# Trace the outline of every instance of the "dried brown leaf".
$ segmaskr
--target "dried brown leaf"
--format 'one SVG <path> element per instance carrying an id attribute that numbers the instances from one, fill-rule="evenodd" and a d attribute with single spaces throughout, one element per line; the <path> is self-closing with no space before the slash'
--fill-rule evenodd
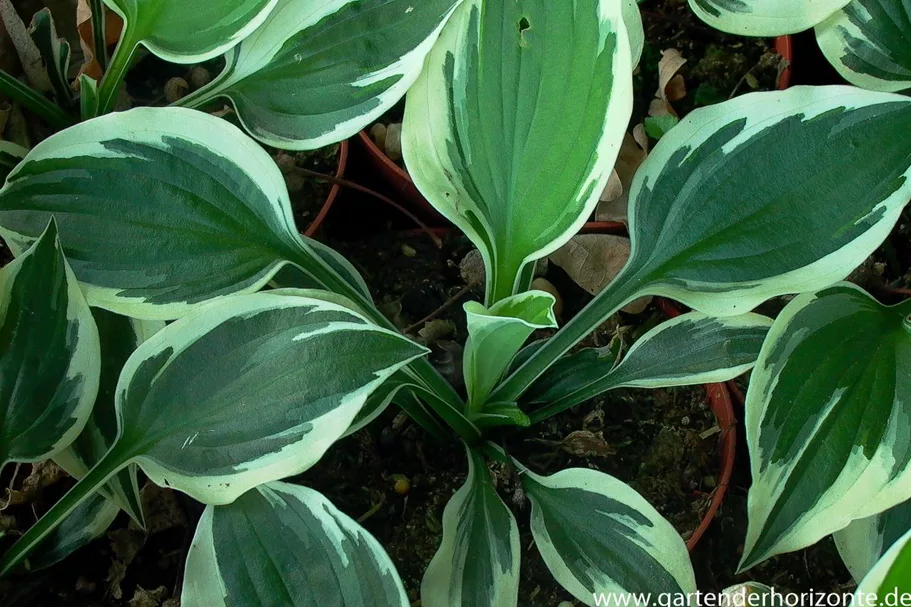
<path id="1" fill-rule="evenodd" d="M 633 128 L 632 135 L 635 141 L 639 146 L 647 155 L 649 151 L 649 140 L 643 123 L 639 123 Z"/>
<path id="2" fill-rule="evenodd" d="M 128 607 L 160 607 L 163 601 L 169 594 L 167 587 L 161 586 L 154 590 L 150 591 L 146 590 L 141 587 L 137 586 L 133 596 L 127 603 Z"/>
<path id="3" fill-rule="evenodd" d="M 564 438 L 559 444 L 560 449 L 571 455 L 578 457 L 606 457 L 615 454 L 615 450 L 605 441 L 602 432 L 593 432 L 585 430 L 579 430 L 571 433 Z"/>
<path id="4" fill-rule="evenodd" d="M 661 51 L 662 55 L 658 68 L 659 84 L 655 99 L 650 106 L 649 115 L 654 116 L 670 115 L 679 116 L 670 103 L 683 98 L 686 94 L 685 82 L 678 72 L 687 61 L 677 49 L 667 49 Z"/>
<path id="5" fill-rule="evenodd" d="M 177 527 L 186 527 L 188 523 L 184 510 L 181 506 L 177 494 L 172 490 L 160 487 L 152 482 L 147 482 L 141 491 L 142 506 L 146 525 L 146 532 L 149 536 Z M 131 526 L 136 525 L 131 519 Z"/>
<path id="6" fill-rule="evenodd" d="M 84 55 L 84 62 L 80 69 L 79 75 L 84 73 L 97 80 L 101 79 L 103 71 L 95 55 L 95 47 L 92 26 L 92 11 L 87 0 L 78 0 L 76 15 L 76 23 L 81 45 Z M 123 21 L 117 14 L 105 7 L 105 34 L 106 42 L 109 46 L 118 43 L 123 27 Z"/>
<path id="7" fill-rule="evenodd" d="M 425 323 L 424 327 L 419 330 L 418 333 L 425 345 L 429 346 L 442 339 L 450 338 L 455 333 L 456 327 L 454 323 L 450 320 L 440 319 L 435 319 Z"/>
<path id="8" fill-rule="evenodd" d="M 550 261 L 560 267 L 581 287 L 593 295 L 599 293 L 620 272 L 630 255 L 630 240 L 624 237 L 600 234 L 582 234 L 574 237 L 565 245 L 550 255 Z"/>
<path id="9" fill-rule="evenodd" d="M 31 503 L 38 499 L 43 491 L 67 476 L 52 460 L 31 464 L 31 472 L 23 481 L 19 490 L 7 489 L 0 511 L 9 506 Z"/>
<path id="10" fill-rule="evenodd" d="M 647 152 L 632 134 L 626 133 L 620 149 L 611 180 L 616 182 L 614 186 L 609 185 L 596 208 L 595 221 L 614 221 L 628 223 L 628 215 L 629 193 L 635 173 L 647 157 Z M 608 191 L 612 186 L 614 190 Z"/>
<path id="11" fill-rule="evenodd" d="M 145 543 L 146 535 L 144 531 L 128 528 L 112 530 L 108 534 L 112 550 L 115 556 L 112 560 L 106 580 L 109 585 L 108 591 L 114 598 L 120 600 L 123 596 L 121 585 L 127 574 L 127 570 L 139 551 Z"/>
<path id="12" fill-rule="evenodd" d="M 600 197 L 600 202 L 610 202 L 618 199 L 623 193 L 623 186 L 619 176 L 615 167 L 611 174 L 607 184 Z"/>

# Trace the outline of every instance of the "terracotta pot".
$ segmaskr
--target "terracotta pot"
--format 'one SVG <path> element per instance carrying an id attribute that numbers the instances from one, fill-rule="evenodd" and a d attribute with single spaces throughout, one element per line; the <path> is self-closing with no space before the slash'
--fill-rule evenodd
<path id="1" fill-rule="evenodd" d="M 737 434 L 736 429 L 736 419 L 733 409 L 731 392 L 725 383 L 706 384 L 707 401 L 714 413 L 721 431 L 719 439 L 720 473 L 717 480 L 710 504 L 700 524 L 686 542 L 687 547 L 691 552 L 710 526 L 726 495 L 732 476 L 736 453 Z M 680 309 L 671 301 L 661 298 L 656 298 L 656 304 L 666 315 L 672 318 L 681 314 Z"/>
<path id="2" fill-rule="evenodd" d="M 337 184 L 333 184 L 329 193 L 319 212 L 310 225 L 303 234 L 309 237 L 314 236 L 320 229 L 329 211 L 333 205 L 341 190 L 341 186 Z M 349 149 L 349 144 L 347 140 L 339 143 L 338 165 L 334 176 L 338 178 L 343 178 L 347 165 Z"/>
<path id="3" fill-rule="evenodd" d="M 418 190 L 407 172 L 387 156 L 373 141 L 367 132 L 363 130 L 359 132 L 357 140 L 364 150 L 368 166 L 380 176 L 382 180 L 390 186 L 398 197 L 431 226 L 447 226 L 451 223 L 434 209 Z M 780 75 L 778 83 L 779 90 L 784 90 L 790 86 L 792 71 L 791 64 L 793 60 L 793 46 L 791 36 L 781 36 L 775 40 L 775 50 L 789 63 Z M 588 222 L 582 233 L 597 232 L 604 228 L 605 224 L 622 225 L 615 222 Z"/>
<path id="4" fill-rule="evenodd" d="M 791 84 L 793 55 L 793 41 L 790 35 L 781 36 L 776 39 L 775 48 L 777 52 L 788 64 L 779 76 L 778 89 L 783 90 L 787 89 Z"/>

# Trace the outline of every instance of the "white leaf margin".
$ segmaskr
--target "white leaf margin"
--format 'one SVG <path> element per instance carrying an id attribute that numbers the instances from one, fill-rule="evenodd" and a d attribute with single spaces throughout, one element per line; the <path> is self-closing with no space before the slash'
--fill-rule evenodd
<path id="1" fill-rule="evenodd" d="M 727 33 L 745 36 L 770 37 L 797 33 L 813 27 L 850 2 L 851 0 L 689 0 L 691 8 L 699 18 L 712 27 Z M 720 14 L 714 15 L 698 4 L 703 1 L 712 6 Z M 737 10 L 723 7 L 725 3 L 741 8 Z"/>
<path id="2" fill-rule="evenodd" d="M 784 91 L 756 93 L 739 97 L 724 103 L 695 110 L 665 135 L 636 174 L 631 186 L 629 222 L 629 233 L 636 233 L 635 201 L 644 187 L 652 187 L 675 153 L 682 147 L 696 149 L 724 126 L 741 120 L 745 122 L 743 130 L 723 147 L 722 151 L 730 151 L 772 125 L 795 115 L 803 115 L 806 122 L 834 109 L 850 110 L 886 103 L 911 103 L 911 98 L 901 95 L 867 91 L 848 86 L 797 86 Z M 844 261 L 869 257 L 889 234 L 911 196 L 911 168 L 909 166 L 902 186 L 871 210 L 870 216 L 882 210 L 883 214 L 876 224 L 850 243 L 806 266 L 758 281 L 728 284 L 728 291 L 717 291 L 718 284 L 687 281 L 691 288 L 659 282 L 648 285 L 635 295 L 649 294 L 676 300 L 711 316 L 730 316 L 744 313 L 773 297 L 786 294 L 816 291 L 846 278 L 855 266 Z M 630 258 L 635 259 L 638 247 L 634 237 Z"/>
<path id="3" fill-rule="evenodd" d="M 316 463 L 335 441 L 342 437 L 370 395 L 397 370 L 430 351 L 422 347 L 420 353 L 393 366 L 376 373 L 374 380 L 346 396 L 335 409 L 307 422 L 313 427 L 303 439 L 282 449 L 247 462 L 230 474 L 207 476 L 185 474 L 167 467 L 150 457 L 139 456 L 131 460 L 139 465 L 150 479 L 160 486 L 175 486 L 205 504 L 227 504 L 255 486 L 303 472 Z M 374 325 L 367 319 L 349 308 L 324 300 L 292 295 L 288 289 L 277 295 L 266 292 L 253 295 L 236 295 L 202 306 L 153 336 L 136 350 L 124 367 L 116 389 L 118 417 L 122 420 L 122 402 L 133 376 L 145 361 L 168 349 L 172 349 L 171 360 L 221 324 L 230 320 L 272 309 L 287 309 L 304 306 L 312 307 L 314 311 L 339 311 L 361 319 L 366 323 L 336 321 L 316 330 L 302 330 L 294 341 L 309 339 L 322 334 L 343 331 L 383 333 L 404 340 L 401 335 Z"/>

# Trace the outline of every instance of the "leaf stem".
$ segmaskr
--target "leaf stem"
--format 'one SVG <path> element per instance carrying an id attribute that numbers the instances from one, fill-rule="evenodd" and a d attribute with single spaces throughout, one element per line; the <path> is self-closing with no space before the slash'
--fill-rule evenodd
<path id="1" fill-rule="evenodd" d="M 417 358 L 406 367 L 406 372 L 418 383 L 421 388 L 435 398 L 427 401 L 432 407 L 466 442 L 475 442 L 480 435 L 479 431 L 462 414 L 465 408 L 463 400 L 451 385 L 430 363 L 426 358 Z M 377 309 L 371 300 L 341 277 L 331 266 L 324 262 L 315 267 L 311 262 L 315 259 L 308 254 L 308 259 L 295 266 L 327 290 L 344 296 L 355 302 L 376 324 L 399 334 L 399 329 Z M 310 268 L 305 272 L 304 267 Z"/>
<path id="2" fill-rule="evenodd" d="M 440 443 L 445 443 L 451 440 L 451 434 L 447 432 L 446 428 L 427 409 L 419 397 L 411 390 L 407 394 L 403 394 L 401 399 L 395 400 L 395 404 L 399 406 L 407 415 L 427 432 L 432 437 Z"/>
<path id="3" fill-rule="evenodd" d="M 20 103 L 54 127 L 62 129 L 75 123 L 75 118 L 41 94 L 16 78 L 0 69 L 0 91 L 15 101 Z"/>
<path id="4" fill-rule="evenodd" d="M 115 445 L 99 462 L 5 553 L 0 561 L 0 576 L 4 576 L 27 558 L 29 554 L 81 504 L 100 488 L 116 473 L 129 464 L 130 457 Z"/>
<path id="5" fill-rule="evenodd" d="M 121 38 L 110 61 L 106 71 L 97 91 L 97 115 L 103 115 L 109 113 L 115 107 L 121 86 L 130 67 L 138 46 L 138 40 L 134 36 L 131 28 L 126 24 Z"/>
<path id="6" fill-rule="evenodd" d="M 488 402 L 517 402 L 520 396 L 531 386 L 534 381 L 567 352 L 612 315 L 629 302 L 641 295 L 642 283 L 637 274 L 626 269 L 614 281 L 580 312 L 530 356 L 527 361 L 502 382 L 488 397 Z"/>
<path id="7" fill-rule="evenodd" d="M 92 20 L 91 22 L 93 35 L 94 53 L 96 59 L 103 70 L 107 69 L 108 59 L 106 40 L 106 18 L 105 7 L 102 0 L 90 0 L 90 6 L 92 14 Z"/>
<path id="8" fill-rule="evenodd" d="M 427 403 L 463 441 L 470 445 L 475 444 L 481 437 L 481 432 L 463 413 L 465 407 L 458 398 L 458 407 L 452 404 L 431 388 L 422 387 L 418 390 L 424 396 Z M 413 362 L 422 362 L 451 390 L 451 386 L 439 375 L 434 367 L 425 359 L 419 359 Z M 410 369 L 415 370 L 414 365 Z M 420 372 L 415 373 L 420 376 Z"/>

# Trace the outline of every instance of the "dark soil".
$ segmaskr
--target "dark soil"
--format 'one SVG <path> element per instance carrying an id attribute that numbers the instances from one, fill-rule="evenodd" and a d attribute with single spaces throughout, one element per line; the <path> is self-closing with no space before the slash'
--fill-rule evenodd
<path id="1" fill-rule="evenodd" d="M 47 569 L 21 576 L 0 580 L 0 603 L 6 607 L 100 607 L 128 605 L 129 601 L 149 591 L 156 591 L 162 602 L 171 597 L 179 586 L 187 550 L 202 506 L 182 494 L 147 483 L 142 492 L 147 531 L 140 530 L 121 512 L 105 537 L 94 542 L 64 561 Z M 30 493 L 23 503 L 9 506 L 0 513 L 0 523 L 5 535 L 0 543 L 0 548 L 7 549 L 21 531 L 27 529 L 73 485 L 73 481 L 53 465 L 41 464 L 36 469 L 24 463 L 13 481 L 14 465 L 7 466 L 0 478 L 1 486 Z M 37 490 L 28 490 L 29 485 L 38 480 Z M 178 607 L 172 604 L 163 603 L 162 607 Z"/>
<path id="2" fill-rule="evenodd" d="M 269 150 L 283 172 L 288 189 L 295 221 L 300 232 L 306 232 L 317 216 L 330 195 L 333 183 L 302 173 L 297 169 L 303 169 L 330 176 L 337 176 L 340 156 L 340 145 L 336 144 L 312 151 L 300 152 L 284 152 L 276 150 Z"/>
<path id="3" fill-rule="evenodd" d="M 579 406 L 527 430 L 503 432 L 499 439 L 511 454 L 540 474 L 551 474 L 568 467 L 585 467 L 601 470 L 633 485 L 687 538 L 697 528 L 708 506 L 720 472 L 717 452 L 718 428 L 702 387 L 684 389 L 645 391 L 618 391 Z M 338 506 L 356 518 L 370 512 L 363 524 L 384 544 L 398 567 L 412 598 L 418 597 L 421 578 L 440 541 L 442 511 L 454 491 L 465 481 L 465 462 L 461 448 L 451 445 L 442 450 L 402 417 L 388 411 L 382 420 L 340 444 L 301 481 L 324 491 Z M 379 303 L 400 326 L 413 325 L 459 294 L 463 296 L 435 317 L 452 323 L 450 334 L 430 345 L 439 360 L 466 340 L 462 302 L 479 298 L 481 292 L 467 291 L 458 266 L 469 247 L 464 237 L 445 238 L 441 250 L 422 232 L 409 235 L 386 233 L 356 244 L 336 243 L 336 247 L 361 270 Z M 537 553 L 528 525 L 529 506 L 507 489 L 503 499 L 513 508 L 521 531 L 522 558 L 520 604 L 551 607 L 572 597 L 556 584 Z M 568 280 L 559 268 L 551 267 L 546 276 L 560 286 L 570 315 L 590 297 Z M 605 345 L 624 322 L 655 323 L 657 312 L 649 310 L 636 320 L 625 315 L 608 323 L 591 337 L 588 345 Z M 400 475 L 411 481 L 407 502 L 392 489 Z M 459 370 L 442 364 L 441 371 L 453 380 Z M 412 331 L 418 340 L 421 324 Z"/>
<path id="4" fill-rule="evenodd" d="M 683 77 L 687 93 L 686 97 L 673 103 L 675 110 L 682 116 L 696 108 L 717 103 L 747 92 L 776 90 L 779 70 L 782 66 L 780 58 L 775 51 L 773 39 L 740 37 L 716 31 L 704 24 L 689 8 L 687 0 L 645 0 L 640 4 L 646 40 L 640 64 L 634 80 L 635 102 L 633 124 L 640 122 L 647 113 L 648 106 L 658 88 L 658 66 L 663 50 L 677 49 L 687 61 L 678 73 Z"/>

